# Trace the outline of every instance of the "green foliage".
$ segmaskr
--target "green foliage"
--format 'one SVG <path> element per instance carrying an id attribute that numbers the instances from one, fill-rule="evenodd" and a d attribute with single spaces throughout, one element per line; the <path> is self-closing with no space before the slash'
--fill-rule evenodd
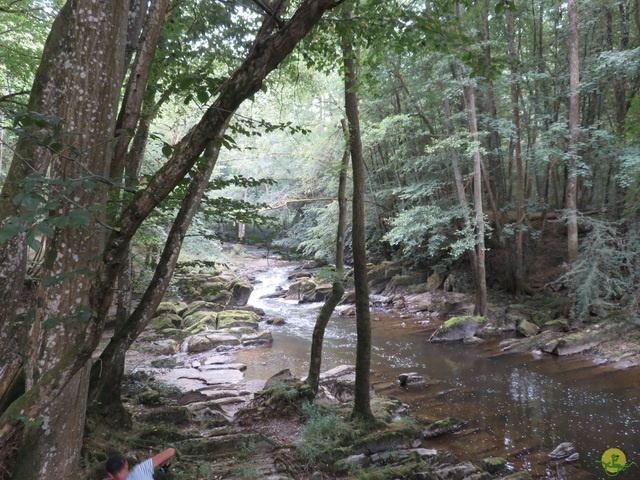
<path id="1" fill-rule="evenodd" d="M 427 205 L 411 208 L 401 213 L 391 221 L 391 228 L 384 238 L 387 242 L 401 247 L 404 256 L 438 259 L 444 257 L 456 258 L 475 245 L 475 241 L 469 233 L 460 232 L 455 229 L 456 223 L 461 224 L 462 211 L 458 207 L 445 210 L 437 205 Z"/>
<path id="2" fill-rule="evenodd" d="M 355 434 L 353 426 L 343 418 L 337 412 L 313 403 L 304 403 L 302 409 L 305 421 L 299 440 L 295 444 L 296 451 L 301 460 L 311 467 L 320 466 L 327 468 L 331 467 L 336 458 L 336 451 L 347 442 L 353 439 Z"/>
<path id="3" fill-rule="evenodd" d="M 88 226 L 102 208 L 100 204 L 95 204 L 87 209 L 76 208 L 68 209 L 64 215 L 53 214 L 64 204 L 68 204 L 68 199 L 71 194 L 79 189 L 91 191 L 97 188 L 99 179 L 95 176 L 79 177 L 66 180 L 46 178 L 38 173 L 34 173 L 25 178 L 18 193 L 12 200 L 14 204 L 22 207 L 19 215 L 12 216 L 6 219 L 0 230 L 0 244 L 4 243 L 19 234 L 26 234 L 27 244 L 34 250 L 40 249 L 42 237 L 52 237 L 58 229 L 84 227 Z"/>
<path id="4" fill-rule="evenodd" d="M 587 321 L 591 315 L 605 317 L 614 310 L 625 309 L 637 316 L 640 303 L 640 295 L 638 288 L 640 281 L 640 232 L 637 224 L 626 221 L 612 222 L 605 219 L 582 217 L 579 222 L 590 231 L 582 241 L 579 259 L 570 266 L 566 274 L 559 279 L 558 283 L 568 286 L 571 290 L 574 301 L 573 315 L 576 320 Z"/>

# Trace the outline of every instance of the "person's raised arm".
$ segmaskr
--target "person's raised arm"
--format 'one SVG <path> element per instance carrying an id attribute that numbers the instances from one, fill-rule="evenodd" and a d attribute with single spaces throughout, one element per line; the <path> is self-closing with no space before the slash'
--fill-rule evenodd
<path id="1" fill-rule="evenodd" d="M 169 448 L 161 452 L 153 457 L 153 464 L 154 468 L 165 464 L 174 456 L 176 452 L 174 448 Z"/>

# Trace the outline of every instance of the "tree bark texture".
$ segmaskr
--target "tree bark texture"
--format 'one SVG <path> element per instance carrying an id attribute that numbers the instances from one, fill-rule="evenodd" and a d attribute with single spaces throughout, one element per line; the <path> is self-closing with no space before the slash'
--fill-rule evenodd
<path id="1" fill-rule="evenodd" d="M 319 379 L 321 370 L 324 335 L 327 325 L 335 308 L 341 299 L 345 291 L 342 278 L 344 269 L 344 253 L 347 212 L 346 195 L 347 173 L 350 153 L 349 130 L 345 119 L 341 121 L 345 139 L 345 149 L 343 154 L 339 176 L 339 183 L 337 199 L 339 212 L 336 239 L 335 277 L 332 283 L 332 292 L 321 308 L 315 323 L 312 339 L 309 370 L 306 382 L 316 395 L 319 387 Z"/>
<path id="2" fill-rule="evenodd" d="M 371 325 L 370 316 L 369 288 L 367 281 L 367 264 L 365 230 L 365 191 L 366 173 L 362 149 L 359 119 L 359 112 L 357 91 L 358 85 L 358 55 L 348 39 L 344 39 L 342 48 L 345 73 L 345 108 L 349 129 L 349 141 L 352 163 L 353 177 L 352 224 L 352 239 L 356 316 L 357 338 L 355 394 L 352 416 L 369 424 L 375 420 L 370 406 Z"/>
<path id="3" fill-rule="evenodd" d="M 32 95 L 40 113 L 57 116 L 65 122 L 60 125 L 62 147 L 53 155 L 40 149 L 32 151 L 35 164 L 48 165 L 50 179 L 65 182 L 88 176 L 91 186 L 80 185 L 61 199 L 49 218 L 64 218 L 76 214 L 88 214 L 91 209 L 105 204 L 106 190 L 95 181 L 107 176 L 111 153 L 110 144 L 115 128 L 114 112 L 117 108 L 124 69 L 124 57 L 129 2 L 124 0 L 97 3 L 86 0 L 67 3 L 55 22 L 43 60 L 46 70 L 43 74 L 57 79 L 58 83 L 42 90 L 35 86 Z M 97 223 L 102 214 L 95 210 L 90 221 L 77 227 L 57 227 L 47 243 L 41 282 L 36 289 L 34 314 L 26 350 L 26 392 L 37 392 L 37 385 L 65 356 L 74 354 L 75 346 L 82 342 L 90 325 L 88 294 L 94 271 L 104 244 L 104 229 Z M 74 478 L 77 474 L 86 406 L 88 369 L 78 368 L 60 388 L 60 392 L 37 412 L 43 425 L 26 428 L 14 475 L 14 479 L 53 478 Z M 23 158 L 15 158 L 14 163 L 23 165 Z"/>

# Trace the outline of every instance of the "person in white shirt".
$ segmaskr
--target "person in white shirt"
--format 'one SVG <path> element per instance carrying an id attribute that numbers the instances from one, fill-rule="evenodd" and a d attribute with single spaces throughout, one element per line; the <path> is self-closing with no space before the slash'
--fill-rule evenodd
<path id="1" fill-rule="evenodd" d="M 169 461 L 176 453 L 174 448 L 168 448 L 162 452 L 138 464 L 130 472 L 128 462 L 122 454 L 111 455 L 107 461 L 106 468 L 109 477 L 113 480 L 153 480 L 154 476 L 154 469 L 159 466 L 168 468 Z"/>

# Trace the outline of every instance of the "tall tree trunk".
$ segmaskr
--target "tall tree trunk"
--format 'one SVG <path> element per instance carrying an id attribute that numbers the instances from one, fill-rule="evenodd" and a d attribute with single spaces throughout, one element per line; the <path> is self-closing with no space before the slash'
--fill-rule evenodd
<path id="1" fill-rule="evenodd" d="M 199 166 L 175 219 L 152 279 L 135 310 L 123 324 L 119 325 L 107 346 L 93 366 L 91 372 L 91 383 L 89 399 L 93 402 L 92 412 L 102 416 L 107 423 L 115 426 L 130 424 L 130 419 L 122 403 L 120 393 L 124 372 L 126 352 L 148 324 L 164 296 L 175 269 L 186 233 L 199 206 L 218 158 L 220 150 L 219 144 L 212 142 L 205 151 L 206 164 Z M 219 135 L 221 139 L 227 129 L 225 124 Z"/>
<path id="2" fill-rule="evenodd" d="M 54 87 L 59 92 L 56 105 L 48 105 L 50 90 L 40 91 L 36 85 L 31 95 L 44 97 L 39 101 L 33 100 L 41 109 L 39 113 L 59 116 L 65 122 L 61 126 L 65 148 L 61 152 L 75 152 L 50 157 L 46 152 L 38 163 L 50 163 L 50 177 L 56 181 L 69 182 L 86 175 L 102 178 L 107 175 L 111 150 L 109 146 L 115 130 L 114 112 L 117 108 L 124 69 L 124 58 L 129 0 L 97 3 L 86 0 L 67 3 L 57 18 L 50 35 L 43 63 L 51 76 L 60 80 Z M 84 339 L 91 315 L 87 294 L 100 252 L 104 244 L 104 230 L 99 223 L 100 213 L 89 220 L 89 210 L 105 204 L 106 190 L 101 187 L 79 183 L 72 193 L 61 198 L 52 218 L 64 218 L 71 214 L 86 215 L 87 223 L 77 228 L 58 227 L 48 243 L 42 274 L 42 281 L 36 290 L 36 305 L 27 348 L 26 377 L 26 395 L 38 395 L 37 383 L 67 355 L 74 355 L 75 345 Z M 13 475 L 14 479 L 55 478 L 73 478 L 77 476 L 83 434 L 88 382 L 88 368 L 79 368 L 57 396 L 38 412 L 43 424 L 26 428 Z M 109 39 L 109 45 L 100 41 L 95 38 Z M 22 164 L 22 158 L 16 158 L 15 162 Z"/>
<path id="3" fill-rule="evenodd" d="M 207 110 L 200 121 L 178 142 L 171 157 L 150 179 L 145 189 L 138 191 L 122 211 L 103 250 L 100 263 L 90 270 L 92 274 L 81 287 L 88 292 L 89 304 L 86 312 L 89 318 L 83 335 L 69 339 L 64 353 L 33 385 L 29 392 L 15 400 L 0 416 L 0 449 L 4 448 L 22 427 L 21 418 L 37 418 L 65 388 L 69 383 L 86 365 L 98 345 L 113 296 L 114 285 L 125 261 L 131 239 L 143 221 L 186 175 L 196 162 L 208 144 L 213 139 L 243 101 L 260 89 L 264 80 L 291 52 L 297 44 L 316 24 L 326 11 L 339 5 L 341 0 L 303 0 L 291 18 L 278 27 L 271 18 L 266 19 L 256 36 L 253 47 L 244 60 L 221 88 L 219 96 Z M 110 59 L 122 61 L 124 53 L 117 57 L 118 48 L 104 48 L 97 39 L 120 39 L 118 34 L 89 32 L 83 39 L 95 46 Z M 94 121 L 89 131 L 95 144 L 108 146 L 113 136 L 113 128 L 97 129 Z M 84 12 L 95 12 L 95 6 L 112 9 L 124 16 L 125 33 L 127 10 L 116 0 L 112 2 L 91 2 L 91 7 L 81 8 Z M 108 96 L 100 93 L 79 96 L 75 89 L 66 89 L 74 100 L 85 102 L 96 99 L 106 106 Z M 86 65 L 95 65 L 98 56 L 80 62 L 76 72 L 69 72 L 69 80 L 76 74 L 84 76 Z M 118 66 L 105 68 L 101 65 L 99 79 L 90 86 L 98 86 L 106 71 L 121 77 Z M 48 458 L 50 467 L 55 461 L 65 464 L 72 463 L 62 452 L 54 459 Z M 91 22 L 94 28 L 112 26 L 116 22 L 105 16 L 105 22 Z M 111 156 L 102 158 L 101 166 L 106 170 L 95 170 L 106 177 Z M 117 107 L 117 95 L 108 116 L 112 121 Z M 61 36 L 75 30 L 56 30 L 56 35 Z M 15 316 L 13 311 L 1 321 L 11 321 Z M 76 131 L 81 129 L 71 121 L 68 128 Z M 67 64 L 64 60 L 52 63 L 62 68 Z M 35 474 L 32 478 L 49 478 L 49 470 L 46 476 Z M 66 256 L 74 259 L 73 252 L 64 251 Z M 96 136 L 100 133 L 108 136 L 106 140 Z M 61 307 L 57 297 L 53 306 Z M 83 255 L 86 251 L 79 247 L 77 251 Z M 77 240 L 84 239 L 83 235 L 76 235 Z M 77 298 L 72 295 L 69 301 L 74 302 Z M 82 4 L 82 0 L 77 0 L 73 5 Z M 62 9 L 69 14 L 70 6 Z M 59 478 L 74 478 L 65 474 Z M 87 53 L 81 46 L 77 51 Z M 0 273 L 7 274 L 6 270 L 0 269 Z"/>
<path id="4" fill-rule="evenodd" d="M 578 258 L 577 196 L 577 161 L 579 137 L 579 92 L 578 27 L 578 0 L 568 0 L 569 22 L 569 46 L 570 99 L 569 116 L 569 146 L 567 166 L 568 172 L 566 191 L 567 224 L 568 236 L 568 257 L 569 263 L 575 262 Z"/>
<path id="5" fill-rule="evenodd" d="M 483 75 L 484 92 L 483 97 L 486 104 L 486 110 L 491 121 L 483 126 L 488 131 L 487 144 L 487 156 L 490 174 L 486 179 L 489 184 L 494 195 L 497 207 L 494 211 L 496 218 L 503 213 L 500 207 L 506 198 L 506 187 L 500 135 L 495 126 L 498 120 L 497 109 L 493 84 L 493 61 L 491 51 L 491 41 L 489 25 L 489 0 L 483 0 L 481 5 L 482 13 L 482 27 L 481 34 L 482 48 L 484 56 L 483 61 L 484 70 Z M 498 236 L 502 232 L 497 232 Z"/>
<path id="6" fill-rule="evenodd" d="M 312 339 L 309 370 L 306 382 L 316 395 L 319 387 L 319 378 L 321 369 L 324 334 L 332 313 L 344 294 L 343 274 L 344 268 L 344 254 L 347 213 L 346 195 L 347 173 L 350 153 L 349 130 L 345 119 L 341 121 L 345 139 L 345 147 L 340 167 L 338 193 L 337 198 L 339 211 L 336 238 L 335 276 L 332 283 L 332 292 L 321 308 L 315 323 Z"/>
<path id="7" fill-rule="evenodd" d="M 349 141 L 353 174 L 352 229 L 352 245 L 354 261 L 354 281 L 356 301 L 357 348 L 356 361 L 355 395 L 352 416 L 356 419 L 369 423 L 375 419 L 371 410 L 370 401 L 371 328 L 370 317 L 369 290 L 367 280 L 367 262 L 365 232 L 365 191 L 366 173 L 362 151 L 359 117 L 358 96 L 357 90 L 358 86 L 359 64 L 358 54 L 349 39 L 343 38 L 342 50 L 345 74 L 345 108 L 349 129 Z"/>
<path id="8" fill-rule="evenodd" d="M 469 112 L 469 126 L 472 138 L 476 145 L 473 153 L 474 175 L 474 205 L 475 215 L 477 274 L 476 293 L 476 298 L 474 314 L 484 316 L 488 314 L 487 288 L 486 283 L 485 250 L 485 228 L 483 207 L 482 200 L 482 161 L 479 148 L 475 102 L 475 97 L 474 86 L 470 84 L 467 89 Z"/>
<path id="9" fill-rule="evenodd" d="M 117 139 L 113 154 L 110 171 L 110 177 L 115 181 L 120 181 L 124 172 L 126 155 L 132 136 L 129 132 L 133 131 L 138 124 L 156 50 L 160 42 L 161 35 L 169 0 L 153 0 L 150 4 L 149 11 L 145 21 L 144 26 L 134 62 L 128 81 L 116 126 L 117 132 Z"/>
<path id="10" fill-rule="evenodd" d="M 464 187 L 463 177 L 460 166 L 458 150 L 453 146 L 449 149 L 451 157 L 451 161 L 454 177 L 458 201 L 463 211 L 463 217 L 464 225 L 467 235 L 471 235 L 473 231 L 472 223 L 469 214 L 469 206 Z M 454 133 L 450 103 L 449 99 L 446 93 L 443 81 L 439 78 L 438 85 L 443 97 L 443 105 L 445 117 L 445 124 L 448 136 L 452 136 Z M 478 286 L 477 256 L 475 248 L 470 248 L 467 252 L 469 257 L 474 279 L 474 285 Z"/>
<path id="11" fill-rule="evenodd" d="M 517 176 L 517 194 L 516 205 L 515 242 L 514 292 L 518 297 L 526 287 L 523 256 L 523 233 L 524 209 L 524 175 L 521 154 L 521 130 L 520 126 L 519 85 L 517 75 L 517 59 L 515 45 L 515 13 L 509 10 L 506 14 L 506 21 L 508 41 L 508 47 L 511 65 L 511 96 L 513 112 L 514 131 L 515 139 L 514 153 Z"/>

